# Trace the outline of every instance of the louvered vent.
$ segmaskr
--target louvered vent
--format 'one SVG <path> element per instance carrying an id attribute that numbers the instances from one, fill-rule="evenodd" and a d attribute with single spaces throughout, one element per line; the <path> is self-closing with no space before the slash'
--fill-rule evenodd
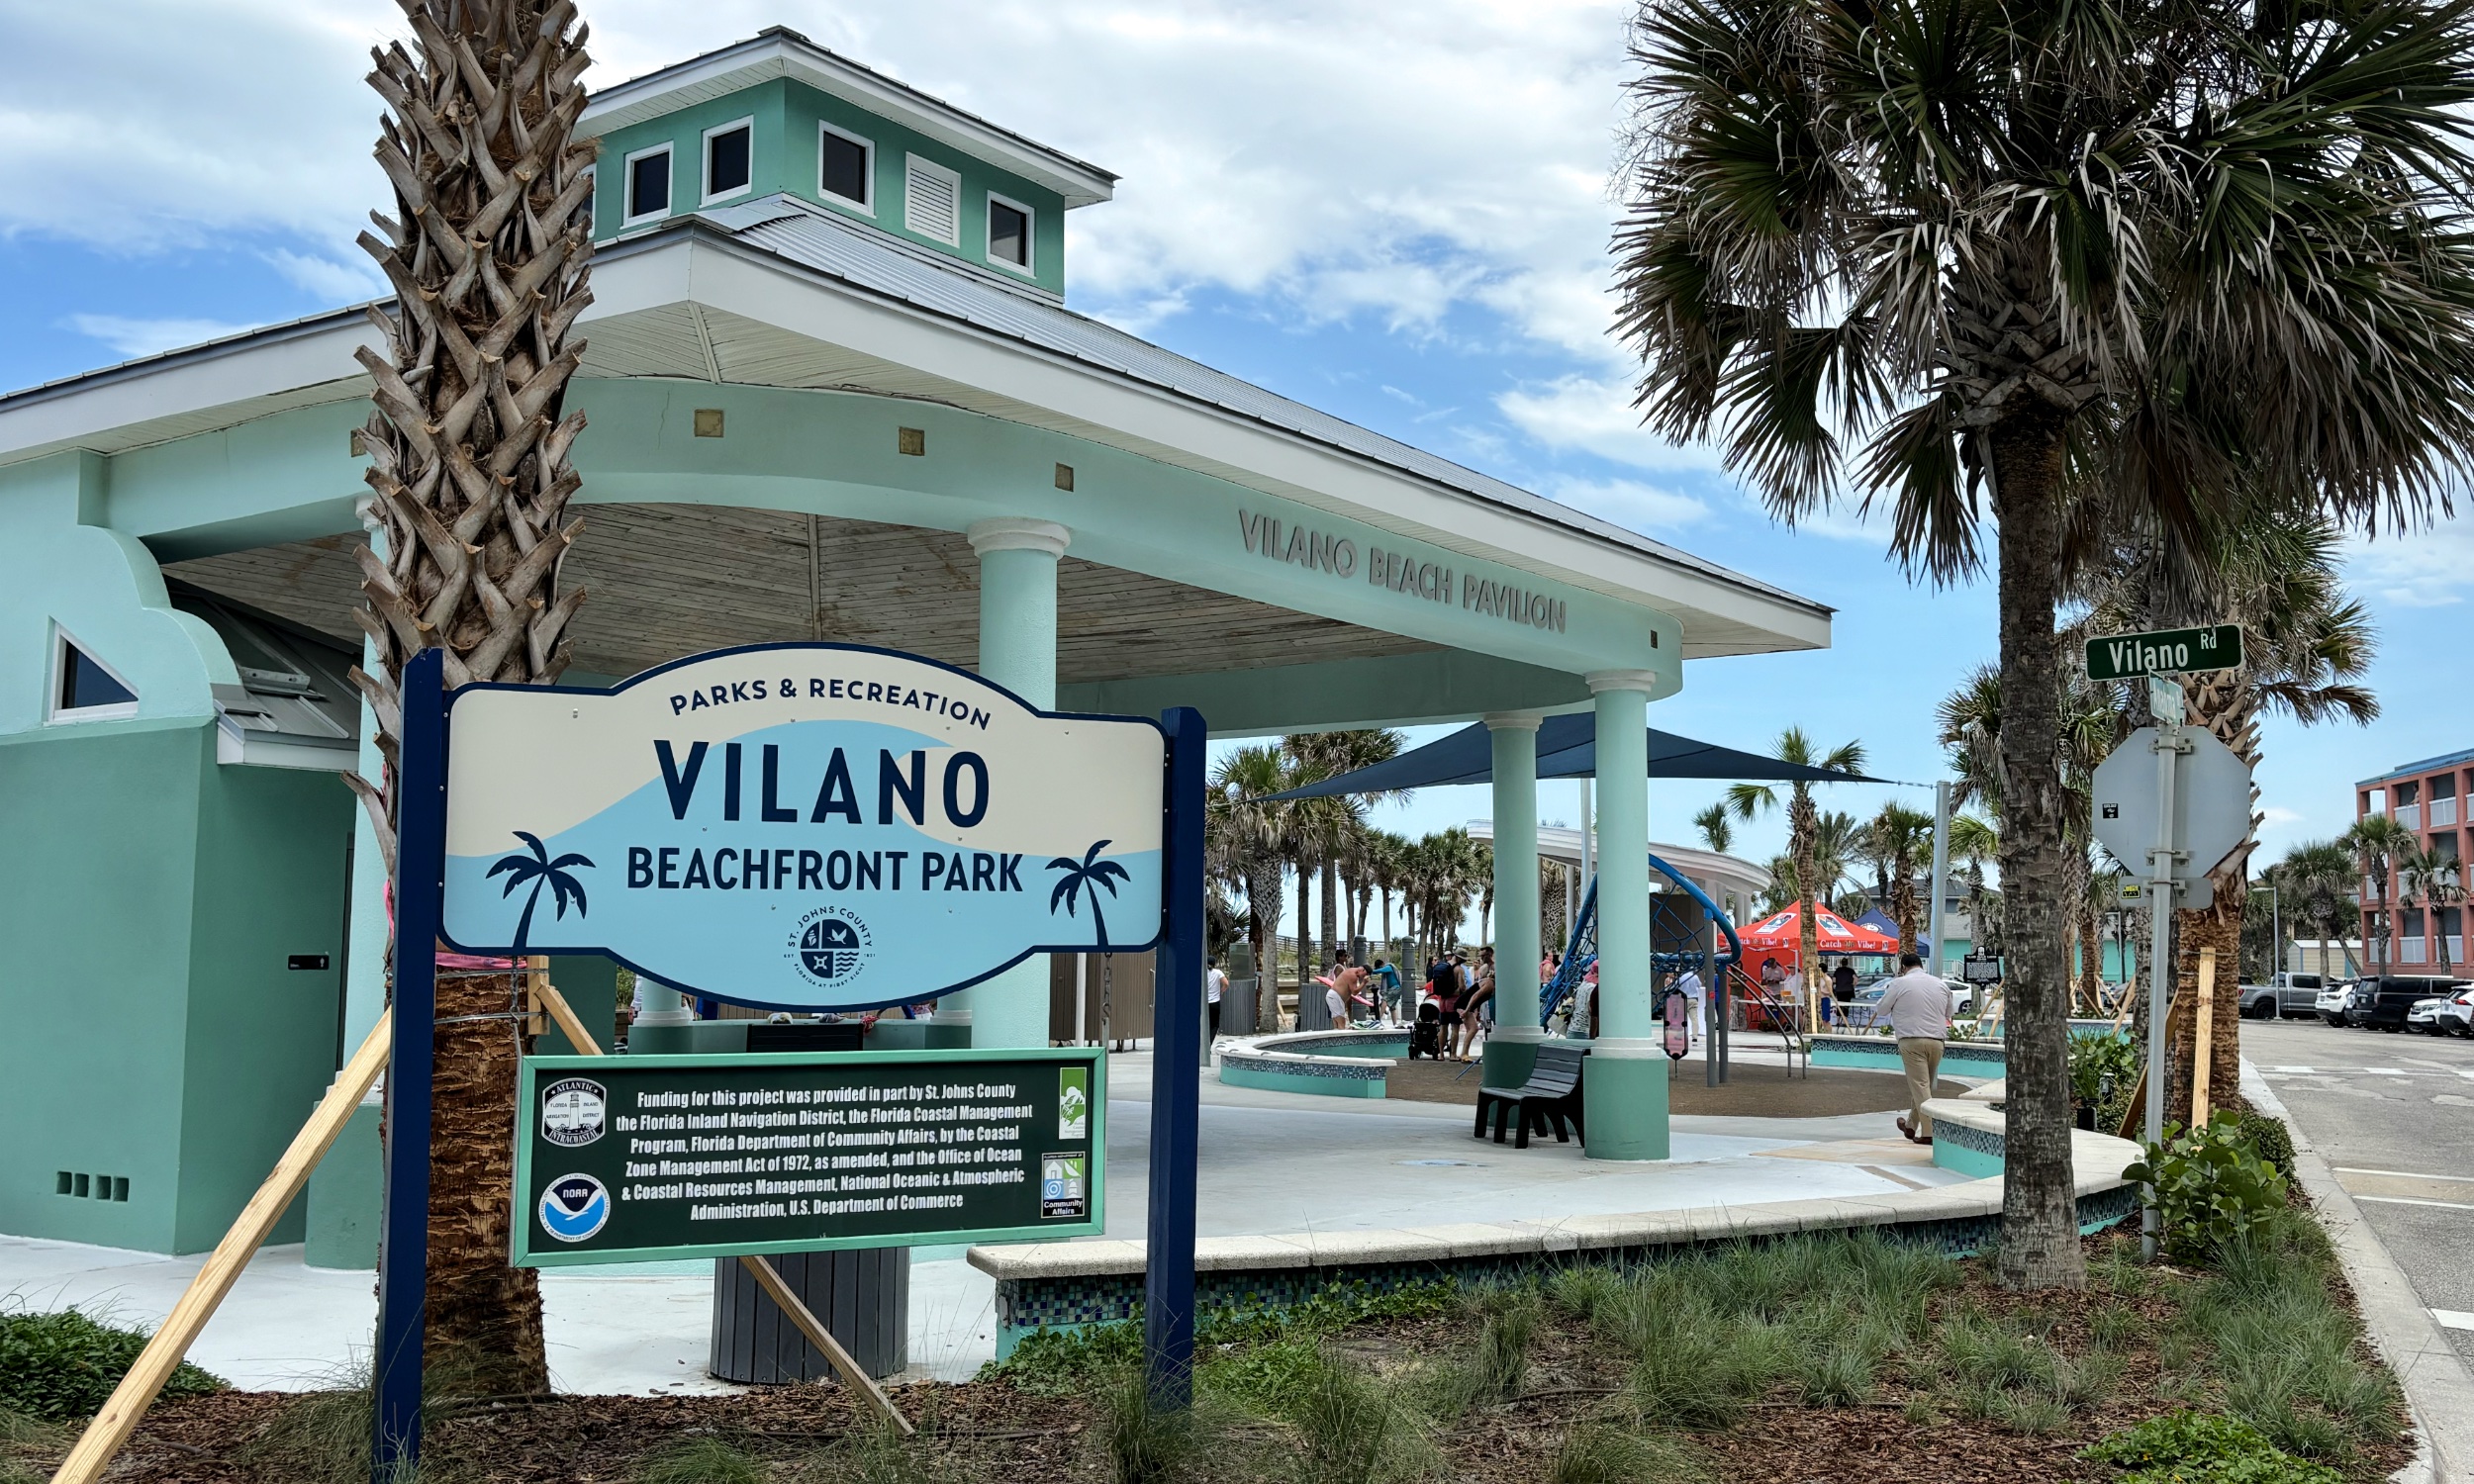
<path id="1" fill-rule="evenodd" d="M 906 156 L 904 221 L 908 230 L 920 235 L 953 244 L 959 243 L 959 178 L 955 173 L 917 156 Z"/>

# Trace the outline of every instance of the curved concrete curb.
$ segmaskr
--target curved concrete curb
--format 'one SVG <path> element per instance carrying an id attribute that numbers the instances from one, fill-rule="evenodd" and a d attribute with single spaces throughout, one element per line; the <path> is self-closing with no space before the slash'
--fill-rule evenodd
<path id="1" fill-rule="evenodd" d="M 1386 1095 L 1386 1074 L 1393 1064 L 1392 1057 L 1351 1057 L 1349 1052 L 1406 1048 L 1407 1030 L 1335 1030 L 1275 1033 L 1225 1040 L 1214 1049 L 1214 1060 L 1222 1083 L 1266 1090 L 1377 1098 Z"/>
<path id="2" fill-rule="evenodd" d="M 2423 1304 L 2403 1271 L 2361 1216 L 2361 1211 L 2247 1058 L 2241 1062 L 2240 1091 L 2256 1107 L 2282 1120 L 2293 1138 L 2296 1173 L 2331 1238 L 2353 1287 L 2367 1332 L 2376 1349 L 2397 1374 L 2406 1394 L 2418 1438 L 2418 1458 L 2392 1477 L 2402 1484 L 2421 1484 L 2474 1478 L 2474 1375 Z"/>

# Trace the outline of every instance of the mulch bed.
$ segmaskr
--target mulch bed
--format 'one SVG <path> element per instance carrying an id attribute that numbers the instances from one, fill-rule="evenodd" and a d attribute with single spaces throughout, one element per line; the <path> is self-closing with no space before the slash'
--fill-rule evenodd
<path id="1" fill-rule="evenodd" d="M 1937 1409 L 1931 1422 L 1911 1422 L 1905 1407 L 1918 1388 L 1888 1361 L 1868 1402 L 1854 1408 L 1810 1407 L 1776 1389 L 1733 1429 L 1691 1435 L 1718 1478 L 1771 1484 L 1885 1484 L 1969 1479 L 2064 1484 L 2108 1476 L 2073 1456 L 2101 1437 L 2170 1409 L 2156 1397 L 2160 1366 L 2151 1343 L 2172 1312 L 2169 1298 L 2122 1299 L 2096 1290 L 2016 1296 L 1995 1287 L 1981 1262 L 1969 1263 L 1964 1287 L 1940 1296 L 1937 1310 L 1972 1301 L 1993 1314 L 2032 1320 L 2055 1347 L 2076 1355 L 2092 1347 L 2092 1316 L 2111 1305 L 2132 1305 L 2150 1321 L 2123 1353 L 2128 1367 L 2107 1400 L 2075 1413 L 2057 1434 L 2025 1438 Z M 572 1397 L 466 1402 L 452 1406 L 428 1431 L 427 1456 L 452 1484 L 622 1484 L 647 1454 L 701 1433 L 716 1436 L 783 1466 L 867 1427 L 857 1407 L 835 1388 L 795 1387 L 726 1396 Z M 1002 1383 L 907 1386 L 895 1393 L 954 1484 L 1106 1480 L 1092 1431 L 1097 1413 L 1088 1398 L 1027 1393 Z M 1621 1365 L 1566 1320 L 1549 1319 L 1533 1341 L 1524 1396 L 1477 1410 L 1437 1433 L 1446 1478 L 1491 1484 L 1532 1484 L 1547 1477 L 1560 1438 L 1616 1401 Z M 110 1474 L 116 1484 L 275 1484 L 279 1476 L 253 1471 L 234 1458 L 296 1396 L 231 1392 L 158 1405 Z M 1472 1339 L 1466 1321 L 1435 1318 L 1361 1324 L 1334 1343 L 1340 1351 L 1385 1373 L 1414 1355 L 1446 1352 Z M 2410 1460 L 2402 1438 L 2359 1454 L 2351 1477 L 2376 1480 Z M 2119 1233 L 2090 1239 L 2091 1246 L 2133 1239 Z"/>

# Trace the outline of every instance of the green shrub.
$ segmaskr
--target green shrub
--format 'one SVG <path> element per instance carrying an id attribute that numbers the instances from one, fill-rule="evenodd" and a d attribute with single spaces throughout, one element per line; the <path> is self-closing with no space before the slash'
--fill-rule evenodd
<path id="1" fill-rule="evenodd" d="M 2284 1177 L 2264 1162 L 2241 1134 L 2238 1118 L 2221 1109 L 2204 1128 L 2189 1130 L 2168 1124 L 2162 1144 L 2147 1147 L 2144 1158 L 2125 1170 L 2126 1178 L 2154 1185 L 2168 1251 L 2183 1260 L 2206 1260 L 2224 1247 L 2287 1211 L 2288 1185 Z"/>
<path id="2" fill-rule="evenodd" d="M 1102 1390 L 1103 1413 L 1097 1438 L 1113 1484 L 1165 1484 L 1187 1473 L 1198 1450 L 1193 1409 L 1170 1410 L 1153 1405 L 1140 1367 L 1118 1371 Z"/>
<path id="3" fill-rule="evenodd" d="M 2068 1073 L 2075 1103 L 2096 1109 L 2099 1129 L 2117 1128 L 2144 1070 L 2144 1052 L 2128 1033 L 2091 1034 L 2069 1037 Z"/>
<path id="4" fill-rule="evenodd" d="M 53 1312 L 0 1311 L 0 1408 L 48 1422 L 86 1417 L 98 1411 L 145 1345 L 145 1333 L 104 1324 L 73 1308 Z M 183 1362 L 160 1392 L 164 1398 L 196 1395 L 225 1389 L 226 1383 L 197 1366 Z"/>
<path id="5" fill-rule="evenodd" d="M 2243 1104 L 2235 1109 L 2239 1134 L 2257 1157 L 2289 1181 L 2295 1177 L 2295 1151 L 2290 1131 L 2282 1121 Z"/>
<path id="6" fill-rule="evenodd" d="M 2232 1418 L 2185 1411 L 2153 1419 L 2103 1439 L 2078 1455 L 2085 1460 L 2127 1469 L 2118 1484 L 2341 1484 L 2342 1476 L 2333 1468 L 2292 1457 L 2250 1425 Z"/>
<path id="7" fill-rule="evenodd" d="M 1638 1484 L 1655 1479 L 1669 1484 L 1700 1484 L 1709 1477 L 1700 1459 L 1685 1442 L 1664 1435 L 1639 1433 L 1590 1423 L 1574 1430 L 1563 1442 L 1548 1473 L 1547 1484 Z"/>

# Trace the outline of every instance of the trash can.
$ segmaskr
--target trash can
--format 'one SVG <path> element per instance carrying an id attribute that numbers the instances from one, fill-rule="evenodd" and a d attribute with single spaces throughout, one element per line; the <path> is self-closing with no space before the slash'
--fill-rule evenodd
<path id="1" fill-rule="evenodd" d="M 871 1376 L 884 1379 L 906 1366 L 908 1248 L 883 1248 L 774 1254 L 768 1259 L 827 1331 Z M 775 1384 L 831 1380 L 836 1373 L 824 1353 L 811 1345 L 737 1258 L 715 1260 L 714 1317 L 709 1369 L 715 1378 L 742 1383 Z"/>

